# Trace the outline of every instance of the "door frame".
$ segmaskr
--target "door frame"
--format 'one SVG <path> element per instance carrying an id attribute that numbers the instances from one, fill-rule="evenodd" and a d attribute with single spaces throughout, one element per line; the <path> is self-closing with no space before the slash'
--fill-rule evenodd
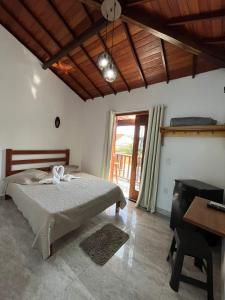
<path id="1" fill-rule="evenodd" d="M 138 163 L 138 154 L 139 138 L 140 128 L 141 126 L 145 126 L 145 130 L 143 144 L 142 154 L 141 167 L 141 172 L 143 163 L 145 148 L 147 132 L 148 122 L 149 113 L 145 113 L 147 114 L 140 114 L 136 116 L 135 125 L 135 129 L 133 147 L 132 160 L 131 173 L 130 180 L 129 199 L 135 202 L 136 202 L 139 193 L 140 192 L 135 189 L 136 178 L 136 174 Z"/>
<path id="2" fill-rule="evenodd" d="M 131 176 L 132 178 L 133 176 L 133 183 L 131 183 L 131 182 L 131 178 L 130 177 L 129 184 L 130 182 L 129 193 L 129 200 L 136 202 L 138 194 L 138 193 L 135 189 L 136 170 L 137 164 L 137 155 L 139 138 L 139 134 L 140 126 L 143 124 L 139 123 L 138 125 L 137 120 L 141 120 L 140 119 L 141 115 L 147 116 L 147 120 L 145 134 L 144 141 L 142 159 L 142 163 L 140 164 L 143 164 L 145 146 L 147 130 L 149 111 L 135 111 L 131 112 L 117 113 L 115 115 L 115 119 L 113 133 L 112 154 L 111 160 L 110 177 L 111 181 L 113 178 L 113 168 L 115 156 L 115 152 L 116 132 L 117 126 L 119 125 L 117 121 L 117 117 L 121 116 L 132 115 L 140 116 L 140 117 L 135 119 L 135 122 L 131 124 L 130 122 L 126 120 L 123 125 L 125 126 L 134 125 L 135 127 L 134 139 L 133 148 L 132 158 L 131 171 Z M 131 184 L 134 184 L 134 185 L 133 188 Z M 136 146 L 135 144 L 136 141 Z"/>

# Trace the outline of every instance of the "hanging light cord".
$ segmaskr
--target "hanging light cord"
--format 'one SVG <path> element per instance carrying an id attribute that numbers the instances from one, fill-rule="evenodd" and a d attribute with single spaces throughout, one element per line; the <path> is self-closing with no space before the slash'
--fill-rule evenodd
<path id="1" fill-rule="evenodd" d="M 108 32 L 108 23 L 107 21 L 106 27 L 106 38 L 105 43 L 106 41 L 106 48 L 107 46 Z M 108 21 L 108 12 L 107 14 L 107 19 Z"/>
<path id="2" fill-rule="evenodd" d="M 113 15 L 114 13 L 113 20 L 113 24 L 112 39 L 112 43 L 111 56 L 113 55 L 113 51 L 114 41 L 114 37 L 115 23 L 115 13 L 116 1 L 114 0 L 114 8 Z"/>

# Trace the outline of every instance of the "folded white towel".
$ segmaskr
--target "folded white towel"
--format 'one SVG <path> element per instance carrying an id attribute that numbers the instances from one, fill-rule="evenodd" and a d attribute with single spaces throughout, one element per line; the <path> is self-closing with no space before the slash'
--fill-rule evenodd
<path id="1" fill-rule="evenodd" d="M 73 179 L 81 178 L 70 174 L 68 174 L 64 175 L 64 166 L 54 166 L 52 169 L 52 177 L 48 177 L 43 179 L 44 180 L 39 181 L 39 184 L 59 184 L 60 182 L 60 180 L 65 182 L 69 182 Z"/>
<path id="2" fill-rule="evenodd" d="M 70 174 L 67 174 L 65 175 L 60 179 L 63 181 L 68 182 L 72 180 L 72 179 L 76 179 L 81 178 Z"/>
<path id="3" fill-rule="evenodd" d="M 49 178 L 46 178 L 39 181 L 39 184 L 59 184 L 60 182 L 60 180 L 53 177 Z"/>
<path id="4" fill-rule="evenodd" d="M 64 175 L 64 166 L 60 165 L 59 167 L 58 165 L 58 171 L 57 169 L 60 179 L 62 179 Z"/>
<path id="5" fill-rule="evenodd" d="M 63 178 L 64 174 L 64 166 L 60 165 L 61 166 L 54 166 L 52 169 L 53 180 L 55 184 L 59 183 L 62 178 Z"/>

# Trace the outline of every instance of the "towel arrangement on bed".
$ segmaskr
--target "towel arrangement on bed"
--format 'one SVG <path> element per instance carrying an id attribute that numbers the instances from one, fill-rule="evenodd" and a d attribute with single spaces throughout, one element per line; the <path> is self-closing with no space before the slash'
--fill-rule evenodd
<path id="1" fill-rule="evenodd" d="M 52 177 L 48 177 L 43 179 L 39 181 L 39 184 L 59 184 L 60 182 L 61 181 L 68 182 L 72 180 L 72 179 L 76 179 L 80 177 L 78 177 L 70 174 L 64 174 L 64 166 L 60 165 L 61 166 L 54 166 L 52 169 Z"/>

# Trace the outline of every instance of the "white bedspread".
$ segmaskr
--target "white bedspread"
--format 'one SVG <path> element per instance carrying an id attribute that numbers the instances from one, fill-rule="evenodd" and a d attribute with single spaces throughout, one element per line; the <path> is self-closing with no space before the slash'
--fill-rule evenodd
<path id="1" fill-rule="evenodd" d="M 37 246 L 41 251 L 43 258 L 46 259 L 50 254 L 50 244 L 67 233 L 75 229 L 87 220 L 92 217 L 103 211 L 108 207 L 119 201 L 122 209 L 126 204 L 122 191 L 117 185 L 107 181 L 91 175 L 83 173 L 78 173 L 79 178 L 73 180 L 69 182 L 62 182 L 57 185 L 20 185 L 13 183 L 9 184 L 6 193 L 12 197 L 19 210 L 21 211 L 30 224 L 36 236 L 32 246 Z"/>

